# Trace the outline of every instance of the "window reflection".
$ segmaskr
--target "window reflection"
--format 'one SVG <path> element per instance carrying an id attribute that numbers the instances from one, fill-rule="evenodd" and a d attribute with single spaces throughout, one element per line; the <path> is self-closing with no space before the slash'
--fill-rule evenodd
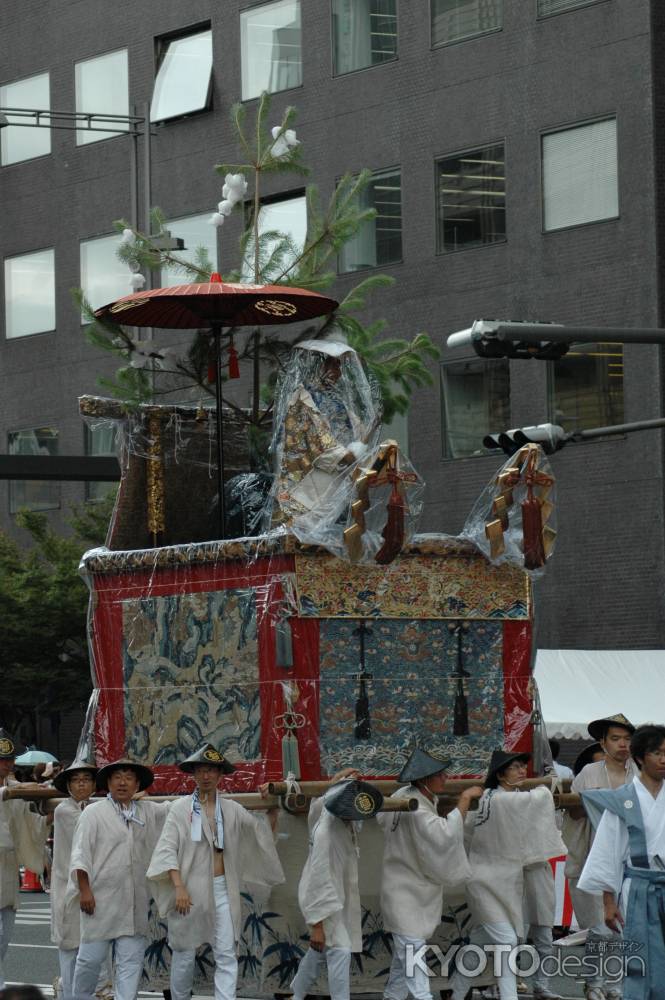
<path id="1" fill-rule="evenodd" d="M 383 266 L 402 261 L 402 224 L 401 171 L 393 169 L 375 173 L 368 184 L 360 195 L 359 209 L 374 208 L 377 214 L 374 219 L 366 220 L 352 239 L 347 242 L 340 253 L 339 271 L 343 273 L 369 267 Z"/>
<path id="2" fill-rule="evenodd" d="M 169 220 L 167 227 L 173 238 L 183 238 L 186 249 L 175 252 L 175 256 L 194 263 L 199 247 L 205 250 L 213 271 L 218 269 L 217 232 L 215 227 L 209 224 L 210 212 L 204 214 L 188 216 Z M 164 267 L 161 270 L 161 284 L 164 287 L 196 281 L 196 277 L 188 272 L 180 271 L 176 268 Z"/>
<path id="3" fill-rule="evenodd" d="M 115 423 L 108 420 L 90 425 L 85 425 L 85 451 L 88 456 L 116 456 L 116 437 L 117 429 Z M 90 502 L 97 502 L 106 498 L 109 493 L 115 493 L 118 488 L 118 483 L 103 481 L 88 481 L 85 485 L 85 499 Z"/>
<path id="4" fill-rule="evenodd" d="M 15 513 L 24 508 L 34 511 L 42 511 L 58 508 L 60 504 L 60 487 L 58 482 L 29 480 L 25 481 L 12 480 L 9 484 L 9 493 L 10 513 Z M 10 455 L 54 456 L 58 454 L 58 431 L 50 426 L 41 428 L 20 430 L 8 433 L 8 451 Z"/>
<path id="5" fill-rule="evenodd" d="M 276 232 L 291 239 L 292 247 L 283 254 L 274 254 L 280 244 L 280 238 L 267 239 L 261 243 L 262 281 L 269 283 L 282 276 L 298 257 L 305 245 L 307 233 L 307 213 L 306 196 L 300 195 L 281 199 L 262 204 L 259 214 L 259 235 Z M 248 243 L 242 270 L 243 280 L 254 281 L 254 242 L 251 238 Z"/>
<path id="6" fill-rule="evenodd" d="M 54 330 L 56 325 L 55 312 L 55 253 L 53 248 L 6 259 L 4 271 L 5 279 L 5 313 L 6 337 L 10 339 Z"/>
<path id="7" fill-rule="evenodd" d="M 117 258 L 116 253 L 120 240 L 118 234 L 82 241 L 80 245 L 80 259 L 81 287 L 93 310 L 131 293 L 130 273 L 126 265 Z"/>
<path id="8" fill-rule="evenodd" d="M 51 153 L 51 133 L 48 127 L 13 127 L 9 126 L 0 130 L 0 164 L 5 166 Z M 49 74 L 45 73 L 0 87 L 0 106 L 10 108 L 41 110 L 50 110 Z M 8 121 L 27 122 L 32 120 L 7 114 Z"/>
<path id="9" fill-rule="evenodd" d="M 302 80 L 300 0 L 279 0 L 241 13 L 242 100 L 246 100 L 260 96 L 263 91 L 275 92 L 302 85 Z"/>
<path id="10" fill-rule="evenodd" d="M 484 454 L 483 439 L 487 434 L 510 427 L 510 388 L 509 365 L 507 359 L 495 360 L 472 359 L 462 361 L 446 363 L 441 366 L 441 381 L 443 436 L 443 457 L 452 459 Z"/>
<path id="11" fill-rule="evenodd" d="M 498 145 L 467 152 L 437 162 L 438 228 L 438 250 L 450 251 L 504 241 L 506 236 L 505 193 L 505 158 L 503 145 Z"/>
<path id="12" fill-rule="evenodd" d="M 76 111 L 81 113 L 129 116 L 128 59 L 128 50 L 121 50 L 76 63 L 75 70 Z M 76 145 L 93 143 L 115 135 L 111 132 L 76 129 Z M 114 129 L 128 130 L 128 124 L 119 122 L 112 125 Z M 93 124 L 96 129 L 100 124 Z"/>
<path id="13" fill-rule="evenodd" d="M 608 426 L 624 422 L 623 368 L 623 344 L 607 343 L 573 345 L 564 357 L 550 365 L 550 410 L 552 422 L 561 425 L 566 432 Z"/>
<path id="14" fill-rule="evenodd" d="M 471 37 L 501 28 L 503 23 L 503 0 L 431 0 L 432 36 L 432 45 L 437 46 Z"/>
<path id="15" fill-rule="evenodd" d="M 334 73 L 341 74 L 376 65 L 394 59 L 397 54 L 397 0 L 333 0 Z"/>
<path id="16" fill-rule="evenodd" d="M 203 110 L 208 106 L 212 71 L 212 34 L 211 29 L 186 36 L 164 41 L 161 59 L 155 81 L 151 109 L 151 121 L 157 121 Z"/>

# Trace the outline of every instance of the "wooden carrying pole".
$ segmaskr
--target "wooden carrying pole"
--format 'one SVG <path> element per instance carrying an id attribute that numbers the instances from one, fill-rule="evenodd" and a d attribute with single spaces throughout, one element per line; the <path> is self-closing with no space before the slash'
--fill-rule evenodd
<path id="1" fill-rule="evenodd" d="M 307 808 L 311 797 L 303 793 L 290 793 L 282 795 L 269 794 L 264 798 L 258 793 L 222 793 L 222 797 L 236 802 L 249 810 L 265 810 L 282 806 L 288 810 L 303 810 Z M 20 785 L 9 786 L 5 794 L 6 799 L 19 799 L 36 802 L 48 800 L 54 808 L 66 799 L 56 788 L 31 786 L 26 788 Z M 385 797 L 381 812 L 414 811 L 418 810 L 418 800 L 414 798 L 396 799 Z M 182 795 L 146 795 L 142 801 L 162 802 L 176 801 L 183 796 Z M 102 801 L 100 796 L 92 801 Z M 320 783 L 327 787 L 329 783 Z"/>
<path id="2" fill-rule="evenodd" d="M 465 789 L 482 783 L 482 779 L 452 778 L 445 781 L 443 795 L 455 797 Z M 304 794 L 313 797 L 317 797 L 325 793 L 331 786 L 330 781 L 305 781 L 297 782 L 299 790 Z M 381 779 L 362 776 L 362 780 L 377 787 L 384 795 L 390 795 L 399 788 L 405 786 L 399 784 L 393 779 Z M 547 777 L 525 779 L 521 784 L 522 789 L 530 789 L 542 785 L 551 786 L 551 778 Z M 268 782 L 269 793 L 277 795 L 284 795 L 288 790 L 288 784 L 283 781 Z M 560 783 L 564 791 L 570 791 L 570 780 L 566 779 Z"/>

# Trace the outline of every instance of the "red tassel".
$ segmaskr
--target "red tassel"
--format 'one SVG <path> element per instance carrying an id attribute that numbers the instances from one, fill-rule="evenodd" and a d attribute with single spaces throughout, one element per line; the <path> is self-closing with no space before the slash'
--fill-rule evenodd
<path id="1" fill-rule="evenodd" d="M 207 373 L 207 379 L 210 384 L 214 384 L 217 379 L 217 365 L 216 360 L 214 354 L 211 354 L 209 359 Z"/>
<path id="2" fill-rule="evenodd" d="M 543 528 L 540 504 L 534 495 L 532 487 L 527 485 L 527 497 L 521 505 L 522 509 L 522 519 L 524 546 L 524 564 L 526 569 L 536 569 L 544 565 L 546 560 L 543 542 Z"/>
<path id="3" fill-rule="evenodd" d="M 229 375 L 229 379 L 238 379 L 240 375 L 238 356 L 237 352 L 232 342 L 229 344 L 229 360 L 228 365 Z"/>

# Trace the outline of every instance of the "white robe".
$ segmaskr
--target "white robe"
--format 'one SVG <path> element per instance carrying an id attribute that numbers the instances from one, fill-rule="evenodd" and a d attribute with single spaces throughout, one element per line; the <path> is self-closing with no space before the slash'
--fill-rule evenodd
<path id="1" fill-rule="evenodd" d="M 459 892 L 470 878 L 470 870 L 464 846 L 464 825 L 461 813 L 456 808 L 445 818 L 438 816 L 436 802 L 432 802 L 413 785 L 396 791 L 394 798 L 417 798 L 418 810 L 412 813 L 381 813 L 376 818 L 385 835 L 380 905 L 385 929 L 393 933 L 412 938 L 428 940 L 441 921 L 444 888 L 451 892 Z"/>
<path id="2" fill-rule="evenodd" d="M 54 835 L 50 898 L 51 908 L 51 941 L 60 948 L 68 950 L 77 949 L 80 942 L 80 912 L 78 891 L 74 894 L 69 893 L 70 867 L 70 860 L 75 827 L 82 813 L 81 804 L 70 798 L 57 805 L 54 814 Z"/>
<path id="3" fill-rule="evenodd" d="M 616 815 L 606 810 L 602 816 L 587 860 L 578 883 L 578 888 L 585 892 L 592 893 L 612 892 L 620 900 L 622 911 L 626 912 L 631 879 L 624 879 L 624 864 L 629 861 L 629 836 L 624 822 Z M 662 870 L 653 860 L 656 854 L 665 865 L 665 782 L 656 800 L 637 777 L 633 782 L 641 809 L 645 830 L 649 867 Z"/>
<path id="4" fill-rule="evenodd" d="M 213 891 L 213 857 L 212 834 L 204 812 L 202 819 L 202 838 L 198 842 L 191 840 L 191 820 L 192 796 L 188 795 L 173 805 L 152 856 L 147 873 L 161 917 L 168 917 L 168 944 L 177 951 L 189 950 L 215 941 L 215 903 Z M 234 801 L 222 798 L 221 805 L 224 827 L 224 869 L 236 944 L 242 934 L 240 880 L 268 887 L 284 882 L 284 877 L 267 816 L 250 812 Z M 175 911 L 175 891 L 169 875 L 169 870 L 178 870 L 192 901 L 190 913 L 184 917 Z"/>
<path id="5" fill-rule="evenodd" d="M 323 807 L 323 798 L 311 802 L 309 817 L 310 837 L 309 854 L 298 886 L 298 902 L 306 923 L 311 926 L 322 921 L 327 947 L 348 949 L 352 952 L 362 952 L 362 931 L 360 897 L 358 879 L 358 853 L 356 828 L 350 823 L 336 817 Z"/>
<path id="6" fill-rule="evenodd" d="M 80 942 L 116 939 L 122 936 L 147 935 L 151 887 L 146 878 L 147 868 L 170 805 L 142 800 L 136 802 L 137 817 L 146 825 L 141 826 L 134 822 L 126 823 L 109 799 L 89 805 L 81 815 L 75 830 L 70 861 L 70 882 L 66 897 L 66 906 L 72 896 L 78 894 L 77 870 L 86 870 L 96 905 L 94 915 L 80 913 Z"/>
<path id="7" fill-rule="evenodd" d="M 28 802 L 16 799 L 0 801 L 0 909 L 7 907 L 17 909 L 19 896 L 19 866 L 22 865 L 37 874 L 41 874 L 45 864 L 44 852 L 48 830 L 46 817 L 41 816 L 31 810 Z"/>
<path id="8" fill-rule="evenodd" d="M 568 851 L 565 867 L 566 878 L 574 878 L 579 876 L 587 858 L 593 838 L 590 820 L 586 817 L 575 819 L 566 813 L 563 820 L 562 835 Z M 579 795 L 584 790 L 617 787 L 616 781 L 612 786 L 604 760 L 587 764 L 573 780 L 571 790 Z M 630 781 L 640 773 L 633 761 L 629 759 L 626 766 L 625 783 Z"/>
<path id="9" fill-rule="evenodd" d="M 472 836 L 469 854 L 471 877 L 467 887 L 467 901 L 475 924 L 509 923 L 519 937 L 524 937 L 524 916 L 532 923 L 551 924 L 554 916 L 554 887 L 551 869 L 545 867 L 548 859 L 566 853 L 555 820 L 554 801 L 548 788 L 542 786 L 532 790 L 508 792 L 500 789 L 486 791 L 481 798 L 477 812 L 469 814 L 468 820 L 472 827 Z M 528 868 L 533 874 L 524 875 Z"/>

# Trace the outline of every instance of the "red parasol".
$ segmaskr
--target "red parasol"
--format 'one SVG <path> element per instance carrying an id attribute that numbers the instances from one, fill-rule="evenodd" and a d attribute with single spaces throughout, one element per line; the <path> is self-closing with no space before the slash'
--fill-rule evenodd
<path id="1" fill-rule="evenodd" d="M 215 343 L 216 363 L 216 413 L 218 452 L 217 474 L 219 498 L 219 519 L 220 537 L 225 537 L 224 493 L 221 358 L 221 327 L 272 325 L 300 322 L 331 313 L 337 308 L 338 302 L 321 294 L 297 287 L 223 282 L 218 273 L 213 273 L 209 282 L 179 285 L 165 288 L 150 289 L 125 296 L 96 310 L 93 315 L 101 319 L 109 319 L 131 326 L 170 329 L 196 329 L 209 326 Z"/>
<path id="2" fill-rule="evenodd" d="M 332 299 L 315 292 L 295 287 L 275 285 L 260 285 L 223 282 L 216 272 L 208 282 L 153 289 L 128 295 L 96 310 L 95 316 L 134 326 L 147 326 L 161 328 L 199 328 L 207 325 L 234 326 L 286 324 L 311 319 L 333 312 L 339 303 Z"/>

